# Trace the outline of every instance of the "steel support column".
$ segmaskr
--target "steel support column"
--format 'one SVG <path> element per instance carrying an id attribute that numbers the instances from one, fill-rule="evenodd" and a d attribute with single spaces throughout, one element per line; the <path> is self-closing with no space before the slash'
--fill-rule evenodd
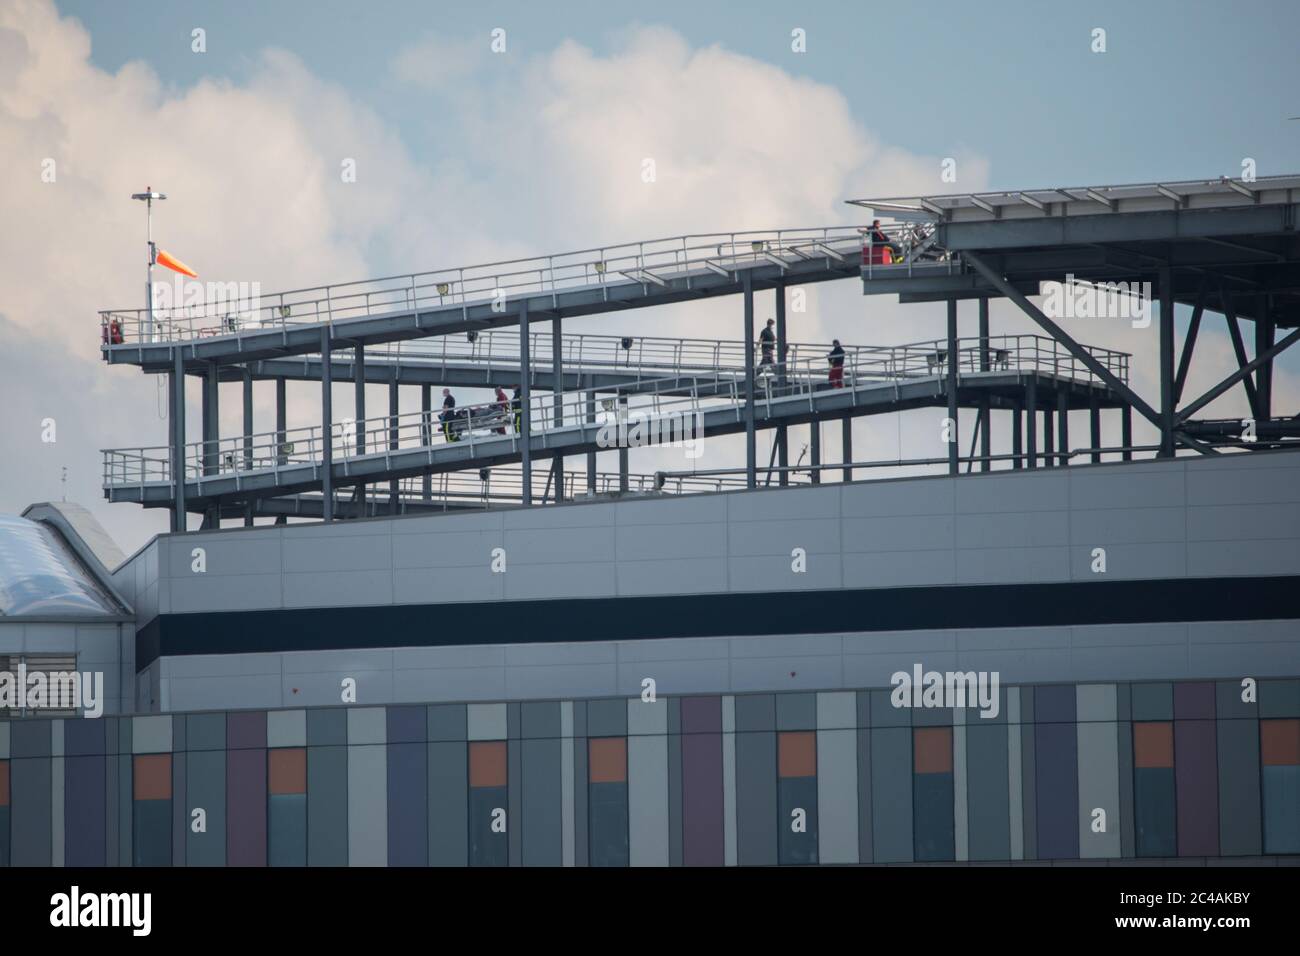
<path id="1" fill-rule="evenodd" d="M 398 416 L 400 412 L 398 383 L 395 378 L 389 381 L 388 394 L 388 409 L 389 419 L 388 426 L 389 450 L 395 450 L 399 449 Z M 399 483 L 398 479 L 391 479 L 389 485 L 389 514 L 398 514 L 399 498 Z"/>
<path id="2" fill-rule="evenodd" d="M 432 444 L 432 385 L 421 385 L 421 443 L 426 447 Z M 422 477 L 422 497 L 424 501 L 430 501 L 432 497 L 432 477 L 429 472 L 425 472 Z"/>
<path id="3" fill-rule="evenodd" d="M 323 520 L 328 523 L 334 520 L 332 467 L 333 447 L 332 424 L 332 352 L 331 329 L 329 325 L 324 325 L 321 330 L 320 354 L 322 358 L 322 472 Z"/>
<path id="4" fill-rule="evenodd" d="M 992 463 L 989 459 L 991 452 L 991 408 L 989 396 L 985 392 L 979 400 L 979 420 L 981 471 L 986 472 L 991 471 Z M 981 297 L 978 301 L 979 367 L 981 372 L 990 372 L 989 319 L 989 301 L 987 297 Z"/>
<path id="5" fill-rule="evenodd" d="M 1221 285 L 1220 292 L 1221 308 L 1226 320 L 1230 338 L 1239 369 L 1248 365 L 1243 339 L 1231 296 Z M 1240 375 L 1240 380 L 1246 393 L 1251 416 L 1258 420 L 1260 416 L 1258 399 L 1252 376 L 1248 375 Z M 1187 418 L 1185 408 L 1180 418 Z"/>
<path id="6" fill-rule="evenodd" d="M 627 443 L 628 413 L 628 397 L 624 394 L 619 394 L 617 398 L 617 409 L 619 468 L 619 489 L 621 493 L 626 493 L 629 489 L 629 449 Z"/>
<path id="7" fill-rule="evenodd" d="M 1059 466 L 1069 465 L 1069 459 L 1063 456 L 1069 453 L 1068 416 L 1069 411 L 1068 394 L 1064 387 L 1059 387 L 1057 393 L 1057 450 L 1062 453 L 1062 457 L 1057 458 L 1055 463 Z"/>
<path id="8" fill-rule="evenodd" d="M 252 470 L 254 463 L 253 435 L 254 427 L 253 400 L 253 382 L 250 370 L 246 366 L 243 370 L 242 394 L 243 431 L 244 435 L 243 449 L 244 465 L 245 470 Z M 253 518 L 254 509 L 251 498 L 246 505 L 245 518 L 245 526 L 250 527 L 254 525 Z"/>
<path id="9" fill-rule="evenodd" d="M 842 461 L 847 465 L 853 461 L 852 440 L 852 419 L 849 415 L 842 418 Z M 850 483 L 853 479 L 853 469 L 846 466 L 843 470 L 843 480 Z"/>
<path id="10" fill-rule="evenodd" d="M 1204 302 L 1206 291 L 1206 284 L 1202 282 L 1183 343 L 1177 371 L 1175 378 L 1173 400 L 1176 408 L 1181 399 L 1198 335 L 1204 309 Z"/>
<path id="11" fill-rule="evenodd" d="M 1013 407 L 1011 413 L 1012 437 L 1012 452 L 1013 456 L 1012 467 L 1015 471 L 1023 468 L 1023 460 L 1019 457 L 1023 452 L 1022 438 L 1023 434 L 1022 421 L 1022 410 L 1018 402 Z"/>
<path id="12" fill-rule="evenodd" d="M 171 518 L 172 530 L 176 532 L 187 531 L 187 521 L 185 497 L 185 456 L 186 432 L 185 377 L 181 349 L 178 345 L 174 350 L 173 369 L 171 373 L 172 441 L 171 453 L 173 486 L 173 512 Z"/>
<path id="13" fill-rule="evenodd" d="M 1037 442 L 1038 420 L 1037 385 L 1037 375 L 1031 373 L 1027 380 L 1026 391 L 1025 420 L 1027 441 L 1025 450 L 1027 467 L 1031 469 L 1037 468 Z"/>
<path id="14" fill-rule="evenodd" d="M 553 384 L 552 388 L 553 408 L 553 422 L 557 428 L 563 426 L 563 368 L 562 323 L 561 317 L 557 314 L 552 322 L 552 339 L 551 343 Z M 556 454 L 553 463 L 553 472 L 557 480 L 555 502 L 564 501 L 564 481 L 563 476 L 564 456 Z"/>
<path id="15" fill-rule="evenodd" d="M 1260 292 L 1255 295 L 1256 306 L 1255 329 L 1255 355 L 1259 356 L 1268 352 L 1274 346 L 1275 332 L 1275 323 L 1269 309 L 1269 298 L 1267 293 Z M 1272 419 L 1272 402 L 1273 363 L 1270 358 L 1256 370 L 1255 377 L 1255 385 L 1259 409 L 1258 419 L 1263 422 Z"/>
<path id="16" fill-rule="evenodd" d="M 959 361 L 957 350 L 957 299 L 947 299 L 947 372 L 945 389 L 947 393 L 947 415 L 950 427 L 948 449 L 949 475 L 956 475 L 959 471 L 959 438 L 958 419 L 957 372 Z"/>
<path id="17" fill-rule="evenodd" d="M 520 444 L 522 480 L 522 504 L 529 507 L 532 503 L 532 494 L 531 481 L 532 475 L 530 414 L 531 410 L 530 388 L 531 384 L 531 363 L 528 306 L 527 300 L 520 300 L 519 326 L 520 370 L 520 406 L 519 411 L 520 423 L 518 440 Z"/>
<path id="18" fill-rule="evenodd" d="M 754 350 L 755 346 L 752 271 L 747 269 L 742 274 L 745 371 L 745 405 L 744 412 L 746 443 L 746 472 L 747 488 L 752 489 L 756 488 L 756 443 L 754 405 L 755 376 L 754 371 Z"/>
<path id="19" fill-rule="evenodd" d="M 1133 443 L 1132 434 L 1132 408 L 1128 404 L 1121 407 L 1121 446 L 1127 450 L 1122 452 L 1122 461 L 1132 461 L 1132 453 L 1130 449 Z"/>
<path id="20" fill-rule="evenodd" d="M 788 339 L 787 330 L 787 298 L 784 283 L 778 282 L 774 290 L 778 364 L 778 386 L 785 386 L 787 382 Z M 778 425 L 776 431 L 778 466 L 782 469 L 778 473 L 778 484 L 786 487 L 789 482 L 788 472 L 784 470 L 788 465 L 788 425 Z"/>
<path id="21" fill-rule="evenodd" d="M 1053 454 L 1056 448 L 1055 444 L 1054 413 L 1052 406 L 1045 400 L 1042 412 L 1043 424 L 1043 435 L 1042 450 L 1044 454 L 1043 460 L 1043 466 L 1048 468 L 1055 467 L 1056 459 Z"/>
<path id="22" fill-rule="evenodd" d="M 1095 389 L 1090 389 L 1089 400 L 1090 447 L 1096 449 L 1101 447 L 1101 430 L 1099 400 Z M 1101 453 L 1094 450 L 1090 455 L 1091 463 L 1101 463 Z"/>
<path id="23" fill-rule="evenodd" d="M 811 480 L 813 484 L 821 484 L 821 472 L 819 467 L 821 463 L 821 424 L 819 420 L 815 420 L 809 423 L 810 435 L 810 447 L 811 463 L 814 467 L 811 473 Z"/>
<path id="24" fill-rule="evenodd" d="M 277 463 L 282 464 L 286 461 L 284 445 L 287 439 L 287 384 L 285 379 L 275 379 L 276 423 L 276 447 L 275 454 Z"/>
<path id="25" fill-rule="evenodd" d="M 587 477 L 587 492 L 594 494 L 597 490 L 597 472 L 596 451 L 588 452 L 586 457 Z M 587 383 L 588 388 L 586 395 L 586 420 L 588 424 L 593 424 L 597 421 L 596 402 L 595 394 L 592 388 L 593 383 L 590 376 Z"/>
<path id="26" fill-rule="evenodd" d="M 1158 274 L 1160 302 L 1159 335 L 1160 429 L 1161 433 L 1159 458 L 1174 457 L 1175 440 L 1174 436 L 1175 408 L 1174 390 L 1175 384 L 1174 349 L 1174 307 L 1172 269 L 1162 266 Z"/>
<path id="27" fill-rule="evenodd" d="M 208 367 L 203 376 L 202 424 L 203 440 L 203 475 L 216 474 L 219 469 L 219 367 L 214 364 Z"/>

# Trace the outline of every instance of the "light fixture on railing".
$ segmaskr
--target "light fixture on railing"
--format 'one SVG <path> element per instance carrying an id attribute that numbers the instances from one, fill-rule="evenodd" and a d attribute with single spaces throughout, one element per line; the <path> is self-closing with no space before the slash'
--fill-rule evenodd
<path id="1" fill-rule="evenodd" d="M 436 287 L 439 295 L 442 296 L 449 294 L 450 287 L 449 283 L 438 283 Z"/>
<path id="2" fill-rule="evenodd" d="M 607 263 L 603 261 L 599 261 L 594 264 L 594 269 L 596 273 L 600 274 L 604 274 L 607 269 Z"/>
<path id="3" fill-rule="evenodd" d="M 760 240 L 751 241 L 751 250 L 756 253 L 762 252 L 764 249 L 765 243 Z"/>
<path id="4" fill-rule="evenodd" d="M 478 332 L 474 330 L 468 330 L 466 333 L 467 339 L 470 343 L 474 343 L 477 339 L 478 335 Z"/>
<path id="5" fill-rule="evenodd" d="M 634 341 L 632 337 L 622 337 L 620 342 L 621 347 L 625 350 L 630 350 Z"/>

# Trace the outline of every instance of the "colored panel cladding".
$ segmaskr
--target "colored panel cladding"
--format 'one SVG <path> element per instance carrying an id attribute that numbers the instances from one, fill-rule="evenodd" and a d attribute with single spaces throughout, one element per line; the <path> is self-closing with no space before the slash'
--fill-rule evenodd
<path id="1" fill-rule="evenodd" d="M 226 800 L 227 810 L 227 864 L 231 866 L 265 866 L 267 859 L 267 761 L 265 749 L 232 749 L 227 752 Z M 262 724 L 264 732 L 264 714 Z"/>
<path id="2" fill-rule="evenodd" d="M 0 807 L 8 807 L 10 803 L 10 766 L 9 761 L 0 761 Z"/>
<path id="3" fill-rule="evenodd" d="M 589 740 L 589 778 L 591 783 L 625 783 L 627 779 L 627 764 L 626 737 L 594 738 Z"/>
<path id="4" fill-rule="evenodd" d="M 1197 719 L 1174 721 L 1177 844 L 1179 856 L 1219 856 L 1219 820 L 1216 739 L 1214 720 Z M 1176 686 L 1176 711 L 1178 698 Z"/>
<path id="5" fill-rule="evenodd" d="M 1172 768 L 1174 763 L 1173 724 L 1166 722 L 1157 723 L 1133 723 L 1134 747 L 1134 764 L 1136 768 Z"/>
<path id="6" fill-rule="evenodd" d="M 307 768 L 305 748 L 285 748 L 268 751 L 268 782 L 269 792 L 274 795 L 306 794 L 307 788 Z"/>
<path id="7" fill-rule="evenodd" d="M 475 741 L 469 745 L 469 784 L 470 788 L 505 787 L 507 783 L 507 746 L 505 741 Z"/>
<path id="8" fill-rule="evenodd" d="M 683 699 L 681 749 L 682 771 L 682 832 L 683 864 L 687 866 L 724 866 L 725 839 L 724 832 L 723 735 L 719 732 L 685 732 L 689 699 Z M 721 727 L 719 710 L 717 729 Z"/>
<path id="9" fill-rule="evenodd" d="M 1076 723 L 1035 723 L 1034 752 L 1036 831 L 1036 855 L 1038 859 L 1073 859 L 1079 857 L 1078 761 L 1077 756 L 1078 740 Z"/>
<path id="10" fill-rule="evenodd" d="M 913 794 L 914 858 L 918 861 L 952 861 L 955 857 L 954 781 L 953 768 L 953 732 L 950 726 L 918 727 L 913 730 Z"/>
<path id="11" fill-rule="evenodd" d="M 172 865 L 172 758 L 171 754 L 136 755 L 133 759 L 133 815 L 134 865 L 140 867 L 163 867 Z"/>
<path id="12" fill-rule="evenodd" d="M 1133 724 L 1134 750 L 1134 806 L 1136 855 L 1140 857 L 1173 857 L 1177 852 L 1173 724 L 1169 722 L 1141 722 Z"/>
<path id="13" fill-rule="evenodd" d="M 507 745 L 505 741 L 471 741 L 468 750 L 469 776 L 469 862 L 471 866 L 507 866 L 509 862 L 509 851 L 507 810 L 509 798 L 507 783 Z"/>
<path id="14" fill-rule="evenodd" d="M 590 739 L 588 743 L 589 804 L 588 808 L 589 856 L 590 866 L 624 867 L 630 864 L 629 824 L 627 770 L 627 740 L 622 737 Z"/>
<path id="15" fill-rule="evenodd" d="M 9 762 L 5 760 L 0 760 L 0 867 L 8 867 L 10 863 L 10 771 Z"/>
<path id="16" fill-rule="evenodd" d="M 107 861 L 106 807 L 105 802 L 107 757 L 99 756 L 69 756 L 65 761 L 64 802 L 65 866 L 104 866 Z"/>
<path id="17" fill-rule="evenodd" d="M 391 866 L 425 866 L 429 864 L 428 749 L 424 742 L 391 742 L 387 746 L 387 863 Z M 425 716 L 422 710 L 417 714 L 419 731 L 423 735 Z M 393 713 L 396 708 L 389 708 L 390 742 L 394 726 Z M 412 732 L 416 724 L 413 719 L 411 725 Z"/>
<path id="18" fill-rule="evenodd" d="M 1264 836 L 1264 852 L 1271 854 L 1289 854 L 1300 853 L 1300 719 L 1265 719 L 1260 721 L 1260 738 Z"/>
<path id="19" fill-rule="evenodd" d="M 308 855 L 307 813 L 307 753 L 305 748 L 279 748 L 267 751 L 268 767 L 268 809 L 267 858 L 269 866 L 306 866 Z"/>
<path id="20" fill-rule="evenodd" d="M 1257 721 L 1252 718 L 1221 718 L 1217 722 L 1218 783 L 1220 852 L 1223 857 L 1259 855 L 1262 851 L 1262 813 L 1260 759 L 1260 735 Z M 1238 688 L 1234 683 L 1230 700 L 1239 701 Z M 1222 696 L 1218 713 L 1224 713 Z"/>
<path id="21" fill-rule="evenodd" d="M 968 817 L 971 821 L 968 856 L 971 861 L 1010 860 L 1010 771 L 1009 738 L 1006 726 L 977 723 L 967 726 L 967 793 Z"/>
<path id="22" fill-rule="evenodd" d="M 168 800 L 172 797 L 171 754 L 148 754 L 134 757 L 134 800 Z"/>
<path id="23" fill-rule="evenodd" d="M 778 735 L 778 777 L 786 778 L 814 777 L 816 773 L 816 741 L 814 732 L 783 732 Z"/>
<path id="24" fill-rule="evenodd" d="M 782 864 L 812 864 L 818 861 L 818 798 L 816 751 L 816 733 L 808 731 L 787 731 L 778 733 L 778 821 L 779 827 L 778 862 Z"/>

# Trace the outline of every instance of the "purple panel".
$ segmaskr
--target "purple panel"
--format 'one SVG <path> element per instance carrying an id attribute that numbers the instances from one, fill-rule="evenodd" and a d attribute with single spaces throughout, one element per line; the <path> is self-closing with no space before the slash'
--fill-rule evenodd
<path id="1" fill-rule="evenodd" d="M 386 739 L 389 744 L 400 743 L 419 743 L 425 741 L 427 726 L 427 709 L 423 706 L 389 706 L 386 713 L 387 733 Z"/>
<path id="2" fill-rule="evenodd" d="M 1177 831 L 1177 847 L 1179 856 L 1219 856 L 1218 826 L 1219 822 L 1216 735 L 1216 722 L 1212 720 L 1175 720 L 1174 728 Z"/>
<path id="3" fill-rule="evenodd" d="M 681 717 L 681 734 L 710 733 L 716 734 L 721 732 L 721 698 L 717 696 L 706 696 L 704 697 L 685 697 L 680 699 Z"/>
<path id="4" fill-rule="evenodd" d="M 683 864 L 689 866 L 724 866 L 724 831 L 722 737 L 720 733 L 696 733 L 683 733 L 681 740 L 682 772 L 682 832 Z M 686 700 L 683 700 L 683 727 L 686 726 Z"/>
<path id="5" fill-rule="evenodd" d="M 98 867 L 107 865 L 106 820 L 106 757 L 100 756 L 70 756 L 65 759 L 64 804 L 65 851 L 63 864 L 70 867 Z M 66 721 L 65 731 L 79 724 L 101 724 L 99 720 Z M 98 740 L 102 751 L 103 734 L 101 729 Z"/>
<path id="6" fill-rule="evenodd" d="M 98 719 L 82 719 L 64 721 L 64 752 L 67 757 L 78 756 L 101 755 L 106 754 L 105 726 L 106 722 Z"/>
<path id="7" fill-rule="evenodd" d="M 265 711 L 231 713 L 227 714 L 227 735 L 226 746 L 228 750 L 245 749 L 259 749 L 267 747 L 266 718 Z"/>
<path id="8" fill-rule="evenodd" d="M 1215 719 L 1215 685 L 1211 682 L 1200 682 L 1192 683 L 1180 682 L 1174 684 L 1174 719 Z"/>
<path id="9" fill-rule="evenodd" d="M 267 858 L 267 759 L 265 749 L 243 749 L 227 751 L 227 861 L 229 866 L 265 866 Z M 229 734 L 236 733 L 232 724 L 228 729 Z"/>

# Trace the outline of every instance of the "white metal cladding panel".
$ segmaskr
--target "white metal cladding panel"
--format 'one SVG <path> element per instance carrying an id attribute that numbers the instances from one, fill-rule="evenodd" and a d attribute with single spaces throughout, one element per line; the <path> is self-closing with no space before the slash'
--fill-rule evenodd
<path id="1" fill-rule="evenodd" d="M 387 862 L 387 748 L 381 744 L 348 747 L 348 861 L 350 866 L 385 866 Z"/>
<path id="2" fill-rule="evenodd" d="M 669 866 L 669 845 L 668 738 L 664 734 L 630 736 L 627 740 L 628 780 L 629 860 L 631 866 Z"/>

